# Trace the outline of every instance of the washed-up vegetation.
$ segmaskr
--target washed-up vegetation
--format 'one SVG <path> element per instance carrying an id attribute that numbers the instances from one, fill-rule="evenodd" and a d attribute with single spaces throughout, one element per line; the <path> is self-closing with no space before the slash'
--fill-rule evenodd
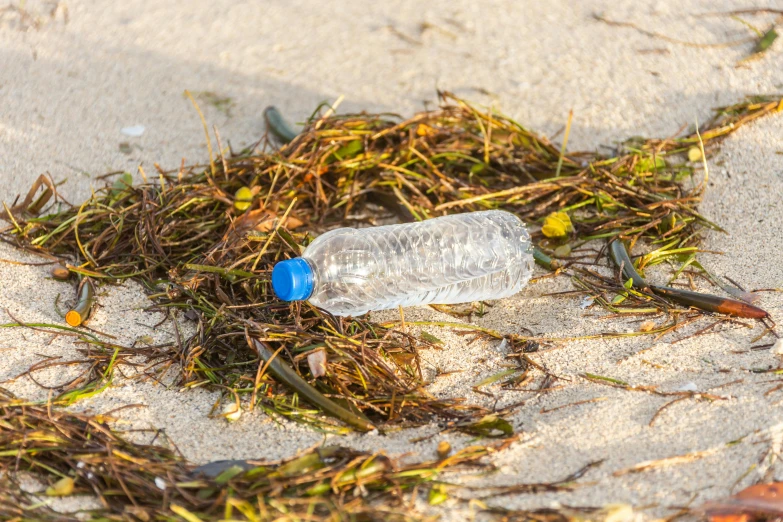
<path id="1" fill-rule="evenodd" d="M 426 491 L 431 505 L 450 499 L 450 485 L 438 482 L 441 470 L 455 466 L 487 466 L 482 458 L 510 443 L 513 427 L 502 417 L 511 410 L 492 411 L 459 398 L 437 398 L 427 391 L 419 351 L 438 347 L 440 339 L 409 327 L 423 324 L 374 320 L 373 315 L 339 319 L 304 302 L 290 304 L 275 299 L 269 280 L 275 262 L 299 255 L 316 235 L 337 226 L 362 226 L 390 220 L 419 220 L 450 213 L 499 208 L 514 212 L 531 225 L 538 263 L 556 274 L 569 275 L 579 293 L 614 317 L 661 316 L 667 321 L 631 334 L 609 332 L 592 336 L 666 335 L 710 316 L 713 323 L 696 334 L 740 317 L 770 321 L 755 295 L 710 273 L 697 259 L 703 233 L 722 229 L 697 211 L 709 177 L 705 162 L 722 138 L 749 121 L 783 109 L 783 99 L 757 96 L 718 110 L 708 123 L 665 139 L 630 138 L 608 154 L 569 151 L 500 114 L 477 108 L 444 92 L 441 107 L 406 119 L 391 115 L 315 113 L 302 132 L 296 134 L 275 109 L 266 110 L 270 142 L 238 151 L 210 142 L 209 163 L 168 171 L 117 173 L 87 201 L 73 206 L 60 198 L 53 181 L 43 176 L 27 197 L 5 208 L 5 239 L 56 262 L 57 278 L 74 283 L 75 303 L 60 324 L 29 324 L 22 317 L 2 326 L 75 333 L 89 355 L 85 370 L 44 406 L 7 397 L 1 402 L 0 459 L 7 481 L 13 481 L 17 471 L 30 470 L 47 477 L 50 496 L 93 494 L 102 504 L 95 516 L 147 520 L 177 516 L 190 521 L 220 516 L 260 520 L 276 518 L 381 519 L 395 513 L 401 520 L 420 516 L 399 508 Z M 138 355 L 146 359 L 139 376 L 171 380 L 183 388 L 209 387 L 235 403 L 222 413 L 229 421 L 243 410 L 262 409 L 330 432 L 396 430 L 437 420 L 444 429 L 500 440 L 494 445 L 475 447 L 415 465 L 402 465 L 385 456 L 332 447 L 316 448 L 286 463 L 229 463 L 214 475 L 198 470 L 168 448 L 130 443 L 106 425 L 107 418 L 70 413 L 58 408 L 99 393 L 111 384 L 118 365 L 138 365 Z M 141 283 L 150 295 L 150 308 L 172 319 L 178 342 L 152 346 L 123 346 L 87 327 L 97 286 L 131 279 Z M 505 339 L 523 374 L 547 371 L 530 356 L 539 346 L 560 342 L 546 331 L 531 335 L 495 331 L 457 320 L 425 323 L 477 337 Z M 0 504 L 10 519 L 32 512 L 59 519 L 17 488 L 8 488 Z M 526 520 L 569 520 L 582 515 L 557 511 L 513 513 L 488 509 L 501 517 Z M 684 276 L 703 279 L 731 296 L 717 298 L 676 287 Z M 643 270 L 667 261 L 674 267 L 669 286 L 648 285 Z M 514 486 L 500 492 L 542 491 L 569 487 L 579 473 L 554 484 Z M 607 244 L 620 270 L 617 276 L 607 275 Z M 181 335 L 180 324 L 190 321 L 196 334 Z M 457 317 L 464 315 L 454 307 L 433 307 Z M 35 370 L 71 362 L 43 361 Z M 504 387 L 529 380 L 512 378 Z M 504 379 L 510 371 L 477 387 Z"/>
<path id="2" fill-rule="evenodd" d="M 271 134 L 283 146 L 259 153 L 255 146 L 235 153 L 219 144 L 208 165 L 147 173 L 140 169 L 142 181 L 136 184 L 128 173 L 117 177 L 79 206 L 48 201 L 56 192 L 54 184 L 43 178 L 26 199 L 6 211 L 11 224 L 7 234 L 18 246 L 57 259 L 81 279 L 82 304 L 93 284 L 134 279 L 146 286 L 152 300 L 151 308 L 195 323 L 197 334 L 170 347 L 147 349 L 150 374 L 176 369 L 183 387 L 210 386 L 258 408 L 316 424 L 327 429 L 343 429 L 320 416 L 314 405 L 360 430 L 425 423 L 435 418 L 460 424 L 489 412 L 456 399 L 434 398 L 425 390 L 418 349 L 434 346 L 432 340 L 366 317 L 336 318 L 305 303 L 288 304 L 275 299 L 269 283 L 271 268 L 279 260 L 299 255 L 315 235 L 332 227 L 371 225 L 385 213 L 396 219 L 424 219 L 442 214 L 496 208 L 512 211 L 532 225 L 538 263 L 571 276 L 578 289 L 615 315 L 667 313 L 672 322 L 646 333 L 662 334 L 705 315 L 690 301 L 683 310 L 674 295 L 646 290 L 621 278 L 606 277 L 591 267 L 605 258 L 584 250 L 599 240 L 624 239 L 632 250 L 643 244 L 648 252 L 635 258 L 638 271 L 668 260 L 678 264 L 675 274 L 701 273 L 696 257 L 704 231 L 722 229 L 696 210 L 708 178 L 700 160 L 713 152 L 720 139 L 746 123 L 782 108 L 780 98 L 759 96 L 720 110 L 701 128 L 667 139 L 629 139 L 608 156 L 586 152 L 568 152 L 508 118 L 444 94 L 442 108 L 403 119 L 390 115 L 315 115 L 300 134 L 295 135 L 274 109 L 266 112 Z M 103 367 L 146 351 L 105 342 L 91 333 L 92 354 L 103 353 Z M 530 337 L 473 328 L 473 335 L 512 339 L 521 350 Z M 324 369 L 316 379 L 308 362 L 317 351 Z M 281 378 L 286 367 L 296 379 Z M 95 379 L 104 379 L 104 372 L 93 371 Z"/>
<path id="3" fill-rule="evenodd" d="M 487 474 L 496 470 L 485 458 L 506 448 L 517 439 L 513 436 L 487 445 L 471 445 L 457 451 L 448 451 L 413 463 L 402 463 L 381 452 L 371 453 L 330 445 L 312 448 L 284 462 L 248 461 L 218 461 L 200 467 L 189 463 L 176 452 L 161 445 L 132 443 L 125 439 L 123 433 L 109 427 L 112 415 L 85 415 L 21 400 L 4 393 L 0 399 L 0 482 L 0 516 L 4 520 L 22 521 L 119 520 L 127 521 L 184 520 L 191 522 L 202 520 L 425 520 L 424 516 L 411 509 L 420 493 L 434 506 L 450 500 L 468 507 L 472 488 L 449 483 L 448 477 L 460 472 Z M 570 490 L 589 467 L 554 483 L 524 484 L 482 489 L 482 497 L 534 492 Z M 92 497 L 95 507 L 75 515 L 56 511 L 56 498 L 74 495 Z M 17 481 L 18 473 L 30 471 L 49 484 L 30 493 Z M 484 502 L 474 501 L 469 509 L 490 511 Z"/>

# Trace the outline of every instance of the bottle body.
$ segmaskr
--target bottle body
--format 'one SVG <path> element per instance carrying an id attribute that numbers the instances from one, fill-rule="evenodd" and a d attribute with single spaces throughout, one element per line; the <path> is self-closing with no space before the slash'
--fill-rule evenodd
<path id="1" fill-rule="evenodd" d="M 306 298 L 313 304 L 339 316 L 364 314 L 369 311 L 424 304 L 450 304 L 507 297 L 516 293 L 527 283 L 532 273 L 533 265 L 529 235 L 523 222 L 511 213 L 493 210 L 446 216 L 421 222 L 361 229 L 343 228 L 334 230 L 320 236 L 309 245 L 302 257 L 311 271 L 311 291 Z"/>

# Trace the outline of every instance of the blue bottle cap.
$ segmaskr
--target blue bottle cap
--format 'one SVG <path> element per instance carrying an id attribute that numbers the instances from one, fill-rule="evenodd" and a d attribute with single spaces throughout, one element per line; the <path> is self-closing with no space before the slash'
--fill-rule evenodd
<path id="1" fill-rule="evenodd" d="M 272 273 L 272 286 L 275 293 L 279 299 L 286 301 L 295 301 L 308 299 L 313 291 L 313 272 L 307 261 L 302 258 L 295 258 L 279 262 L 274 267 Z"/>

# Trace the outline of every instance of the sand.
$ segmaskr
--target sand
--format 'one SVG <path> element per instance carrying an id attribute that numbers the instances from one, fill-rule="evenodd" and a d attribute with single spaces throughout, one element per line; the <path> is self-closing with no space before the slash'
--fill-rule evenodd
<path id="1" fill-rule="evenodd" d="M 262 107 L 272 103 L 299 122 L 319 103 L 345 95 L 341 110 L 392 111 L 407 115 L 434 104 L 437 87 L 501 110 L 550 137 L 561 129 L 571 108 L 575 113 L 569 149 L 608 147 L 632 135 L 665 136 L 710 115 L 710 108 L 739 101 L 746 94 L 783 92 L 780 41 L 762 59 L 737 67 L 754 45 L 702 48 L 680 45 L 595 21 L 594 12 L 701 45 L 747 38 L 750 30 L 731 18 L 699 15 L 738 7 L 733 1 L 456 1 L 363 3 L 194 1 L 67 2 L 49 19 L 45 2 L 26 1 L 25 9 L 41 18 L 37 28 L 11 10 L 0 13 L 0 199 L 11 202 L 40 174 L 49 171 L 69 201 L 81 201 L 104 172 L 177 166 L 202 160 L 207 156 L 200 121 L 182 91 L 195 92 L 208 120 L 235 149 L 255 142 L 263 133 Z M 783 479 L 777 456 L 783 439 L 783 391 L 774 391 L 778 377 L 753 371 L 778 367 L 781 358 L 770 350 L 749 350 L 759 326 L 725 325 L 710 334 L 674 343 L 680 336 L 571 342 L 533 357 L 562 378 L 557 389 L 541 394 L 510 392 L 489 385 L 491 398 L 471 391 L 474 384 L 508 364 L 501 343 L 468 340 L 447 330 L 427 328 L 446 342 L 443 350 L 423 352 L 431 379 L 438 370 L 459 372 L 433 381 L 431 392 L 497 407 L 527 400 L 510 420 L 522 435 L 521 441 L 493 458 L 502 471 L 487 480 L 499 484 L 559 480 L 589 462 L 603 460 L 573 493 L 514 496 L 491 501 L 500 506 L 522 508 L 562 504 L 600 506 L 615 502 L 632 503 L 641 518 L 659 517 L 734 492 L 758 480 Z M 711 178 L 702 213 L 724 225 L 730 234 L 709 233 L 705 248 L 726 252 L 701 258 L 716 273 L 729 275 L 749 289 L 782 287 L 783 213 L 783 114 L 745 127 L 724 142 L 721 153 L 711 163 Z M 74 407 L 100 412 L 135 403 L 121 414 L 130 426 L 160 429 L 195 463 L 225 458 L 284 458 L 325 439 L 304 426 L 254 412 L 231 424 L 208 416 L 216 394 L 121 379 L 105 392 Z M 567 279 L 535 283 L 517 296 L 499 302 L 473 323 L 511 333 L 529 329 L 536 334 L 563 337 L 610 331 L 635 331 L 640 325 L 632 320 L 600 320 L 598 311 L 580 308 L 578 298 L 543 297 L 550 292 L 571 289 Z M 172 325 L 153 328 L 162 318 L 142 310 L 149 302 L 138 285 L 101 289 L 101 304 L 91 325 L 128 343 L 172 340 Z M 47 268 L 0 263 L 0 297 L 9 314 L 25 321 L 59 322 L 54 300 L 71 289 L 47 278 Z M 79 358 L 78 348 L 69 338 L 17 329 L 0 331 L 0 379 L 12 379 L 45 357 Z M 434 425 L 391 435 L 350 435 L 336 442 L 426 458 L 443 437 L 458 446 L 469 442 L 464 436 L 439 435 L 415 444 L 409 440 L 440 430 Z M 582 373 L 598 374 L 667 391 L 692 389 L 720 396 L 720 400 L 690 399 L 674 403 L 651 420 L 672 397 L 622 390 L 586 381 Z M 22 397 L 45 398 L 47 393 L 25 376 L 2 384 Z M 76 373 L 76 368 L 39 371 L 36 380 L 54 387 Z M 692 454 L 685 462 L 624 474 L 640 462 Z M 783 293 L 763 293 L 763 305 L 777 321 L 783 319 Z M 448 318 L 427 308 L 406 309 L 407 320 Z M 2 245 L 0 258 L 24 261 L 38 260 Z M 469 514 L 447 502 L 443 511 L 447 519 L 460 520 Z M 766 15 L 747 18 L 763 28 L 775 19 Z M 143 126 L 141 137 L 122 134 L 123 127 Z"/>

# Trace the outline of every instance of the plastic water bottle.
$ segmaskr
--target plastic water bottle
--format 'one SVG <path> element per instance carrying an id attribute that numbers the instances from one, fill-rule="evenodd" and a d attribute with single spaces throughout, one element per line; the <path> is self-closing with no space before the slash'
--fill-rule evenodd
<path id="1" fill-rule="evenodd" d="M 337 316 L 360 315 L 370 311 L 413 305 L 436 304 L 451 304 L 508 297 L 516 293 L 528 282 L 533 270 L 530 237 L 524 224 L 516 215 L 504 211 L 492 210 L 445 216 L 420 222 L 358 229 L 352 228 L 335 229 L 316 238 L 300 257 L 276 263 L 272 275 L 272 285 L 277 296 L 284 301 L 305 300 Z"/>

